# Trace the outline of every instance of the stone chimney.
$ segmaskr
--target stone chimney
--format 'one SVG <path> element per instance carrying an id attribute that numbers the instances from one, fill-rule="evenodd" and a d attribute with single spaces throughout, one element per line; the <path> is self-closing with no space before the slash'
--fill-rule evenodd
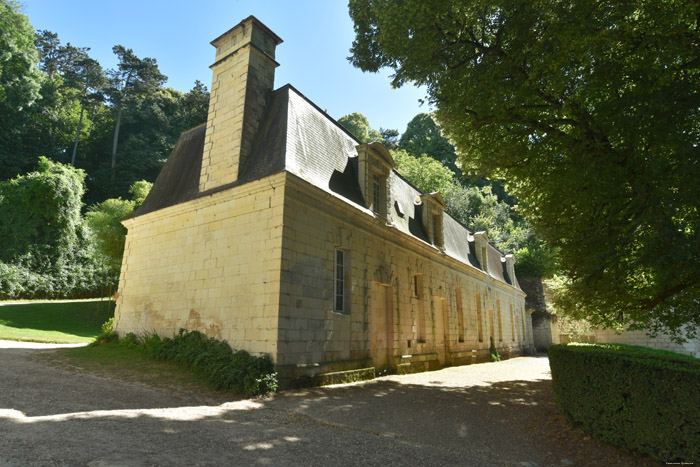
<path id="1" fill-rule="evenodd" d="M 236 181 L 244 167 L 251 150 L 251 144 L 262 118 L 267 98 L 273 89 L 275 68 L 279 65 L 275 60 L 275 47 L 283 41 L 254 16 L 250 16 L 210 43 L 217 48 L 215 63 L 210 67 L 213 71 L 213 75 L 199 187 L 201 192 Z"/>

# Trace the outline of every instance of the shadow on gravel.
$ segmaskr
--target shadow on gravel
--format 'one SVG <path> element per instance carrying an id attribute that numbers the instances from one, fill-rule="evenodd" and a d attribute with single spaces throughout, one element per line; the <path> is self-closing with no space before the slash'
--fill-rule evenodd
<path id="1" fill-rule="evenodd" d="M 128 452 L 139 463 L 187 465 L 187 459 L 219 463 L 230 462 L 288 464 L 289 459 L 304 465 L 475 465 L 607 465 L 624 466 L 659 465 L 651 460 L 635 457 L 594 439 L 567 425 L 556 406 L 550 380 L 496 382 L 485 386 L 451 387 L 402 383 L 388 380 L 377 380 L 361 384 L 285 392 L 268 398 L 211 405 L 177 397 L 146 386 L 87 375 L 71 374 L 19 357 L 14 365 L 15 350 L 3 350 L 4 377 L 0 384 L 0 435 L 11 452 L 23 452 L 24 446 L 43 446 L 52 459 L 74 459 L 67 449 L 77 445 L 81 456 L 96 446 L 105 450 L 102 460 L 110 464 L 124 461 L 123 453 Z M 77 460 L 86 462 L 91 459 L 78 456 Z"/>
<path id="2" fill-rule="evenodd" d="M 589 438 L 580 430 L 568 424 L 557 409 L 550 379 L 545 380 L 496 382 L 488 386 L 450 387 L 404 384 L 391 381 L 375 381 L 360 385 L 323 388 L 279 395 L 277 402 L 294 413 L 340 426 L 345 426 L 431 444 L 437 447 L 465 453 L 481 453 L 485 459 L 495 464 L 534 462 L 540 465 L 611 465 L 622 466 L 659 465 L 651 459 L 635 457 L 603 442 Z"/>

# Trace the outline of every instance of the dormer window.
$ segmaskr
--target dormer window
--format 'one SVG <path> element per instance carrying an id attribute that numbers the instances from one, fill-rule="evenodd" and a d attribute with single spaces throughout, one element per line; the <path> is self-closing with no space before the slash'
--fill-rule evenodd
<path id="1" fill-rule="evenodd" d="M 440 250 L 444 249 L 443 220 L 443 213 L 446 207 L 441 195 L 437 192 L 427 194 L 420 195 L 420 202 L 423 206 L 422 212 L 423 218 L 423 224 L 428 234 L 431 243 Z"/>
<path id="2" fill-rule="evenodd" d="M 488 273 L 488 244 L 489 240 L 487 236 L 486 232 L 481 231 L 474 234 L 474 239 L 476 244 L 475 248 L 477 255 L 477 259 L 481 268 L 484 272 Z"/>
<path id="3" fill-rule="evenodd" d="M 365 202 L 367 208 L 371 210 L 378 218 L 389 221 L 388 215 L 391 198 L 387 181 L 392 170 L 395 166 L 393 159 L 387 149 L 379 142 L 357 145 L 358 157 L 358 167 L 359 171 L 358 178 L 359 183 Z"/>
<path id="4" fill-rule="evenodd" d="M 514 268 L 515 262 L 515 258 L 513 254 L 509 254 L 505 256 L 506 269 L 508 277 L 510 284 L 517 288 L 517 281 Z"/>

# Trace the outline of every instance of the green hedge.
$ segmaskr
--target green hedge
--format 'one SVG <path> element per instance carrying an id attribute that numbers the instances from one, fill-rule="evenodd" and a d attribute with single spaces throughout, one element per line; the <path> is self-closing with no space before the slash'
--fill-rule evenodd
<path id="1" fill-rule="evenodd" d="M 248 396 L 260 395 L 276 391 L 278 383 L 273 361 L 268 355 L 256 357 L 243 350 L 233 351 L 227 342 L 209 338 L 197 331 L 188 331 L 182 329 L 172 338 L 162 338 L 155 334 L 148 335 L 141 338 L 131 333 L 119 339 L 119 343 L 127 346 L 138 345 L 144 347 L 148 353 L 159 359 L 169 360 L 188 365 L 195 371 L 207 379 L 215 389 L 230 391 Z M 98 344 L 115 336 L 108 321 L 103 328 L 103 335 L 97 338 L 96 343 Z"/>
<path id="2" fill-rule="evenodd" d="M 665 462 L 700 462 L 700 360 L 689 356 L 640 347 L 611 344 L 579 345 L 552 345 L 548 351 L 554 389 L 558 405 L 568 418 L 593 436 L 634 452 L 647 454 Z"/>

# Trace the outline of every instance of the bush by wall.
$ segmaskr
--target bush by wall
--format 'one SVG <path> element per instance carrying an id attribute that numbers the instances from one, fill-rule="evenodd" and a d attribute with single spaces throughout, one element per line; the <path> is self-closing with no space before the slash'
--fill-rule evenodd
<path id="1" fill-rule="evenodd" d="M 613 344 L 551 346 L 548 351 L 554 389 L 558 405 L 568 418 L 593 436 L 634 452 L 649 454 L 664 462 L 700 462 L 700 360 L 688 356 L 648 348 Z"/>
<path id="2" fill-rule="evenodd" d="M 174 361 L 189 365 L 197 372 L 204 376 L 216 389 L 227 390 L 248 396 L 264 394 L 275 391 L 277 387 L 277 375 L 274 369 L 274 364 L 269 356 L 256 357 L 243 350 L 233 351 L 227 343 L 213 338 L 209 338 L 197 331 L 188 331 L 181 329 L 178 335 L 172 338 L 160 338 L 156 333 L 141 339 L 130 333 L 119 341 L 125 345 L 130 346 L 139 344 L 144 346 L 148 352 L 157 358 Z"/>

